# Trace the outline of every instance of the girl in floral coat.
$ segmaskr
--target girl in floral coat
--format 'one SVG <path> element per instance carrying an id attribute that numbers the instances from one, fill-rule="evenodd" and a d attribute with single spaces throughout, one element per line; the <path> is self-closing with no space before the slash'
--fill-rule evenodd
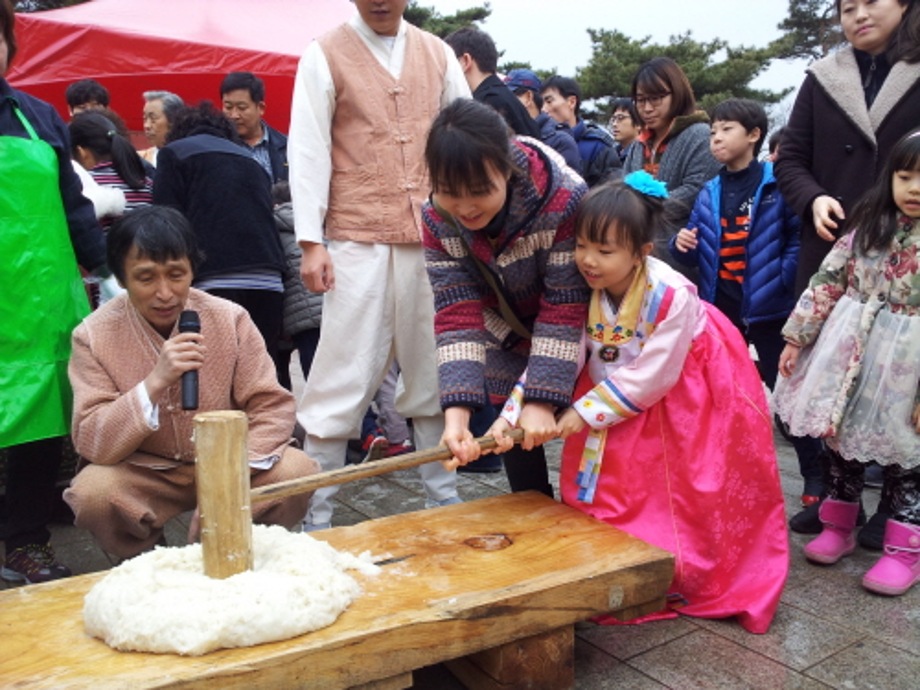
<path id="1" fill-rule="evenodd" d="M 773 398 L 778 412 L 793 434 L 826 437 L 831 453 L 830 495 L 818 511 L 824 531 L 804 548 L 807 559 L 829 565 L 855 550 L 854 531 L 866 463 L 873 461 L 884 467 L 884 490 L 892 496 L 892 516 L 886 526 L 883 556 L 863 578 L 863 587 L 880 594 L 901 595 L 920 579 L 920 353 L 920 131 L 913 131 L 897 143 L 879 180 L 853 212 L 850 232 L 835 244 L 799 301 L 783 332 L 788 344 L 780 357 L 780 373 L 787 378 L 779 383 Z"/>

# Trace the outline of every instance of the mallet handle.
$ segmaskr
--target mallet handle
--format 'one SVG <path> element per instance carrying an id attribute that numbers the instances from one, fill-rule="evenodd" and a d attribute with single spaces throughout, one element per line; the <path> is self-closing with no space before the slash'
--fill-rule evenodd
<path id="1" fill-rule="evenodd" d="M 407 469 L 431 462 L 449 460 L 453 455 L 445 445 L 430 449 L 417 451 L 379 460 L 346 467 L 252 489 L 250 495 L 252 503 L 261 501 L 281 498 L 314 491 L 320 488 L 384 474 L 397 470 Z M 475 439 L 482 450 L 495 449 L 495 440 L 490 436 Z M 523 429 L 513 429 L 508 435 L 518 444 L 523 438 Z"/>

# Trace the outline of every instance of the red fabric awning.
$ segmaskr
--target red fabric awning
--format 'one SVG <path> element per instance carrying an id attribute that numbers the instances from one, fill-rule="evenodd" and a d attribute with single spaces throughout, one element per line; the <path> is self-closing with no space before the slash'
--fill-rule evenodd
<path id="1" fill-rule="evenodd" d="M 17 15 L 16 34 L 19 50 L 5 78 L 15 87 L 53 104 L 66 119 L 68 114 L 64 94 L 67 84 L 82 78 L 95 78 L 111 92 L 111 107 L 123 117 L 131 130 L 142 130 L 143 91 L 171 90 L 192 104 L 205 99 L 220 104 L 219 85 L 224 75 L 232 71 L 251 71 L 266 82 L 266 121 L 285 133 L 288 128 L 293 81 L 299 58 L 311 40 L 348 19 L 355 11 L 350 0 L 118 0 L 93 0 L 83 4 L 59 10 Z"/>

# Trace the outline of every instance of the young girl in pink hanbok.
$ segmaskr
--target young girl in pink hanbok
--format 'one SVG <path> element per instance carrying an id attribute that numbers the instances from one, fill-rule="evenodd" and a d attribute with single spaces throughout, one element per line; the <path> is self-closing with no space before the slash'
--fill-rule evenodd
<path id="1" fill-rule="evenodd" d="M 737 617 L 743 628 L 756 633 L 766 632 L 776 610 L 788 570 L 788 542 L 770 418 L 762 384 L 742 336 L 718 310 L 699 299 L 695 286 L 665 263 L 649 256 L 667 189 L 642 171 L 629 174 L 623 182 L 600 186 L 584 197 L 576 221 L 576 264 L 593 291 L 585 333 L 585 361 L 571 406 L 558 415 L 557 431 L 565 440 L 561 471 L 561 496 L 565 503 L 676 555 L 676 570 L 669 594 L 669 609 L 651 618 L 673 617 L 673 611 L 704 618 Z M 504 431 L 515 422 L 521 399 L 514 395 L 491 432 L 505 443 Z M 603 616 L 598 622 L 615 622 Z"/>

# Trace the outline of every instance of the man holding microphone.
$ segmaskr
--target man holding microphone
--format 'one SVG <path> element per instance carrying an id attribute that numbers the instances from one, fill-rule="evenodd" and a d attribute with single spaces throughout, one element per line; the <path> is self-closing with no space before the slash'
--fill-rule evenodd
<path id="1" fill-rule="evenodd" d="M 75 524 L 92 532 L 102 549 L 120 559 L 133 556 L 160 543 L 166 521 L 196 507 L 193 419 L 198 410 L 243 410 L 249 420 L 248 449 L 252 486 L 262 486 L 318 472 L 318 464 L 290 444 L 295 422 L 295 405 L 291 394 L 277 383 L 274 366 L 259 332 L 243 307 L 190 287 L 199 255 L 193 231 L 181 213 L 168 207 L 152 206 L 128 214 L 111 227 L 107 239 L 108 264 L 126 291 L 90 315 L 74 331 L 69 373 L 74 392 L 73 437 L 77 452 L 89 463 L 80 470 L 63 496 L 76 515 Z M 303 494 L 253 505 L 253 521 L 291 527 L 300 522 L 311 496 Z M 189 539 L 197 536 L 194 519 Z"/>

